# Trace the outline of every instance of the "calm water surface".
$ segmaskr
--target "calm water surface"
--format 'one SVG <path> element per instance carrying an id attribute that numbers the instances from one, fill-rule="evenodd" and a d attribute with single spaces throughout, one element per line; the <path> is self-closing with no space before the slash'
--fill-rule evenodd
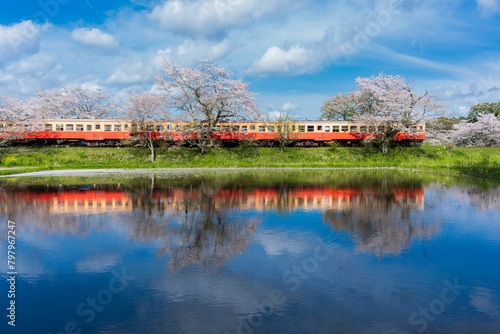
<path id="1" fill-rule="evenodd" d="M 120 179 L 53 178 L 2 180 L 0 187 L 1 246 L 0 252 L 1 333 L 367 333 L 500 333 L 500 185 L 496 182 L 393 172 L 328 172 L 292 173 L 260 172 L 164 177 L 160 175 Z M 7 220 L 16 222 L 16 327 L 8 326 Z"/>

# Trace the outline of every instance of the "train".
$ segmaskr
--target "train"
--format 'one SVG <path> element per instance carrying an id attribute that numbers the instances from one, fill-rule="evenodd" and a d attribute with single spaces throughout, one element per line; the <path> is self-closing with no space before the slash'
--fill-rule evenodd
<path id="1" fill-rule="evenodd" d="M 137 138 L 145 133 L 137 130 L 144 127 L 152 138 L 159 141 L 180 142 L 186 138 L 183 129 L 189 124 L 184 122 L 156 122 L 142 127 L 136 122 L 125 120 L 97 119 L 53 119 L 39 122 L 29 129 L 26 125 L 4 122 L 0 122 L 0 136 L 5 137 L 9 134 L 12 138 L 12 142 L 52 145 L 62 145 L 75 144 L 87 146 L 121 146 L 124 140 Z M 375 127 L 348 121 L 307 120 L 294 122 L 291 136 L 297 146 L 320 146 L 328 143 L 335 142 L 349 146 L 359 144 L 371 133 L 382 130 Z M 276 140 L 277 125 L 269 122 L 261 121 L 220 122 L 213 135 L 223 142 L 232 143 L 247 140 L 263 144 L 269 144 Z M 411 132 L 400 132 L 393 138 L 393 142 L 402 145 L 417 145 L 422 143 L 425 138 L 425 123 L 415 125 Z"/>

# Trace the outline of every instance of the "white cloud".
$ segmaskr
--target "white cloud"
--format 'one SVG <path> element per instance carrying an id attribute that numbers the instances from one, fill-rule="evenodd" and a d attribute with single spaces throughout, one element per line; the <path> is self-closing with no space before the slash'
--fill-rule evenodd
<path id="1" fill-rule="evenodd" d="M 148 80 L 147 79 L 144 74 L 136 73 L 131 73 L 125 69 L 129 66 L 125 66 L 125 67 L 116 71 L 107 78 L 106 81 L 107 84 L 130 85 L 141 84 L 144 80 Z"/>
<path id="2" fill-rule="evenodd" d="M 293 117 L 293 111 L 298 111 L 300 108 L 300 103 L 296 103 L 286 102 L 281 107 L 277 108 L 273 106 L 269 106 L 272 111 L 268 113 L 271 118 L 277 118 L 283 116 L 287 114 L 292 114 Z"/>
<path id="3" fill-rule="evenodd" d="M 8 58 L 22 54 L 33 54 L 39 51 L 39 47 L 41 34 L 49 28 L 51 24 L 37 25 L 30 20 L 28 21 L 24 21 L 8 26 L 0 25 L 0 61 L 4 60 Z"/>
<path id="4" fill-rule="evenodd" d="M 499 313 L 499 300 L 498 296 L 495 292 L 490 289 L 485 288 L 481 287 L 474 287 L 470 295 L 470 304 L 479 312 L 487 314 L 493 317 L 498 317 Z"/>
<path id="5" fill-rule="evenodd" d="M 129 62 L 125 64 L 118 66 L 110 76 L 105 80 L 106 84 L 117 85 L 138 85 L 143 84 L 150 81 L 156 71 L 146 64 L 148 62 L 141 61 L 139 62 L 131 63 Z"/>
<path id="6" fill-rule="evenodd" d="M 300 108 L 300 103 L 295 103 L 287 102 L 283 104 L 280 109 L 281 110 L 284 112 L 296 111 L 297 110 Z"/>
<path id="7" fill-rule="evenodd" d="M 500 1 L 498 0 L 477 0 L 477 5 L 478 3 L 479 8 L 485 12 L 490 12 L 488 13 L 495 12 L 500 8 Z"/>
<path id="8" fill-rule="evenodd" d="M 191 65 L 195 63 L 199 62 L 199 59 L 211 59 L 216 60 L 222 58 L 228 54 L 232 50 L 230 42 L 226 39 L 225 39 L 219 43 L 213 43 L 209 41 L 205 40 L 187 40 L 182 44 L 177 47 L 173 50 L 173 56 L 180 62 Z"/>
<path id="9" fill-rule="evenodd" d="M 264 75 L 274 75 L 285 74 L 290 72 L 297 73 L 304 73 L 312 70 L 316 64 L 312 51 L 306 49 L 298 45 L 294 45 L 287 50 L 274 46 L 268 48 L 261 58 L 254 62 L 250 71 L 252 73 Z"/>
<path id="10" fill-rule="evenodd" d="M 125 64 L 118 66 L 112 74 L 105 80 L 107 84 L 128 85 L 138 85 L 151 83 L 154 74 L 160 72 L 166 59 L 171 60 L 183 66 L 196 66 L 200 61 L 200 59 L 206 59 L 217 60 L 222 58 L 231 52 L 231 44 L 226 38 L 220 42 L 213 42 L 205 39 L 193 40 L 188 39 L 181 44 L 170 48 L 157 50 L 156 56 L 133 63 L 129 62 Z"/>
<path id="11" fill-rule="evenodd" d="M 153 20 L 159 21 L 160 25 L 165 29 L 189 35 L 204 36 L 211 36 L 223 34 L 230 28 L 244 26 L 253 22 L 253 20 L 261 16 L 265 13 L 275 10 L 282 1 L 278 0 L 199 0 L 192 1 L 177 0 L 169 0 L 154 8 L 150 16 Z"/>
<path id="12" fill-rule="evenodd" d="M 275 231 L 270 230 L 269 232 L 256 234 L 255 241 L 258 243 L 264 248 L 267 255 L 274 256 L 282 255 L 288 253 L 297 256 L 309 253 L 311 253 L 311 248 L 320 242 L 318 240 L 305 238 L 302 236 L 299 238 L 295 238 L 292 234 Z"/>
<path id="13" fill-rule="evenodd" d="M 74 40 L 84 45 L 101 49 L 113 49 L 118 47 L 119 43 L 109 34 L 105 33 L 100 30 L 96 28 L 77 28 L 72 32 L 71 37 Z"/>
<path id="14" fill-rule="evenodd" d="M 0 83 L 9 89 L 7 93 L 15 92 L 16 96 L 23 95 L 32 95 L 35 90 L 41 87 L 50 87 L 54 84 L 59 85 L 59 80 L 64 80 L 64 75 L 63 66 L 58 63 L 57 57 L 41 52 L 32 55 L 26 56 L 16 61 L 12 62 L 3 68 L 0 68 Z"/>
<path id="15" fill-rule="evenodd" d="M 447 109 L 453 116 L 466 116 L 472 106 L 485 102 L 495 102 L 499 101 L 500 81 L 500 58 L 492 61 L 479 63 L 470 62 L 462 64 L 455 78 L 447 80 L 432 79 L 420 82 L 420 86 L 427 88 L 431 91 L 439 94 L 437 98 L 449 106 Z"/>
<path id="16" fill-rule="evenodd" d="M 101 254 L 98 256 L 93 257 L 89 257 L 82 259 L 75 263 L 76 271 L 87 273 L 92 272 L 100 273 L 109 272 L 112 268 L 116 266 L 120 259 L 120 255 L 114 254 Z"/>

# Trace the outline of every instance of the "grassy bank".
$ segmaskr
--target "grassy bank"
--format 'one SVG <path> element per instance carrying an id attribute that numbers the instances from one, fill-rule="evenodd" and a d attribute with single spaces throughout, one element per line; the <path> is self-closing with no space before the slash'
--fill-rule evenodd
<path id="1" fill-rule="evenodd" d="M 149 168 L 200 167 L 338 167 L 394 167 L 447 172 L 496 177 L 500 177 L 500 148 L 462 148 L 446 149 L 441 147 L 394 148 L 387 156 L 377 151 L 358 148 L 340 148 L 333 150 L 327 147 L 315 148 L 288 148 L 285 152 L 280 154 L 277 148 L 227 148 L 215 150 L 199 158 L 197 150 L 185 148 L 175 149 L 158 149 L 156 162 L 152 164 L 149 160 L 149 153 L 148 149 L 130 148 L 68 148 L 24 147 L 8 148 L 3 150 L 0 174 L 10 174 L 21 171 L 51 170 L 58 169 L 121 168 Z"/>

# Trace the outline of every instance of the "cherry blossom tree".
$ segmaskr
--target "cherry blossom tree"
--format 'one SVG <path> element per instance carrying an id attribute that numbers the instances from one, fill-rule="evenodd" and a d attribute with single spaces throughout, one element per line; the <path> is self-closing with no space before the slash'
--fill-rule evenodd
<path id="1" fill-rule="evenodd" d="M 474 105 L 470 110 L 468 117 L 472 122 L 476 122 L 478 120 L 478 116 L 485 114 L 492 114 L 497 117 L 500 116 L 500 102 L 490 102 L 492 103 L 485 102 L 485 103 Z"/>
<path id="2" fill-rule="evenodd" d="M 37 112 L 39 110 L 33 103 L 33 99 L 25 100 L 19 100 L 12 95 L 8 95 L 4 96 L 0 96 L 0 146 L 5 146 L 10 144 L 12 140 L 19 140 L 25 138 L 35 126 L 39 120 L 40 116 Z"/>
<path id="3" fill-rule="evenodd" d="M 299 133 L 296 129 L 297 127 L 297 122 L 294 115 L 291 115 L 287 113 L 283 113 L 275 113 L 269 117 L 268 117 L 266 121 L 268 125 L 273 127 L 273 132 L 275 140 L 280 146 L 280 153 L 284 152 L 284 147 L 290 146 L 294 141 L 298 137 Z"/>
<path id="4" fill-rule="evenodd" d="M 167 101 L 170 107 L 181 112 L 181 118 L 188 123 L 182 130 L 182 135 L 185 142 L 200 149 L 201 156 L 216 145 L 217 139 L 214 133 L 219 131 L 218 126 L 220 122 L 227 122 L 241 120 L 253 120 L 261 116 L 254 99 L 255 94 L 249 91 L 249 84 L 238 80 L 231 79 L 232 73 L 212 61 L 203 61 L 200 65 L 193 69 L 189 68 L 183 68 L 176 64 L 169 62 L 164 63 L 163 75 L 156 75 L 158 85 L 167 95 Z"/>
<path id="5" fill-rule="evenodd" d="M 94 119 L 106 117 L 110 116 L 116 107 L 109 94 L 105 94 L 99 90 L 92 91 L 81 86 L 67 87 L 62 86 L 59 91 L 49 91 L 42 89 L 36 94 L 44 108 L 49 113 L 51 117 Z"/>
<path id="6" fill-rule="evenodd" d="M 462 146 L 483 147 L 500 145 L 500 119 L 492 113 L 480 114 L 477 117 L 477 122 L 473 123 L 463 122 L 460 124 L 455 126 L 456 131 L 453 132 L 452 137 L 456 145 Z"/>
<path id="7" fill-rule="evenodd" d="M 351 120 L 354 114 L 357 107 L 357 99 L 351 94 L 340 93 L 323 102 L 324 103 L 321 109 L 322 113 L 320 117 L 321 119 L 330 120 L 343 120 L 347 121 Z"/>
<path id="8" fill-rule="evenodd" d="M 353 116 L 353 121 L 370 126 L 376 130 L 368 136 L 368 140 L 370 140 L 378 146 L 384 155 L 386 154 L 391 141 L 398 133 L 403 132 L 413 133 L 416 129 L 416 125 L 423 122 L 433 116 L 441 114 L 445 105 L 435 100 L 436 94 L 427 92 L 421 93 L 415 92 L 413 85 L 407 82 L 405 78 L 399 75 L 395 76 L 380 73 L 377 77 L 363 78 L 359 77 L 355 80 L 358 84 L 357 89 L 351 93 L 357 100 L 357 107 Z"/>
<path id="9" fill-rule="evenodd" d="M 159 94 L 150 92 L 131 92 L 124 106 L 123 115 L 134 123 L 133 133 L 135 132 L 132 138 L 136 141 L 139 141 L 146 144 L 151 153 L 151 162 L 154 163 L 156 155 L 155 152 L 155 140 L 158 139 L 158 133 L 164 132 L 162 122 L 170 117 L 166 108 L 165 97 Z"/>

